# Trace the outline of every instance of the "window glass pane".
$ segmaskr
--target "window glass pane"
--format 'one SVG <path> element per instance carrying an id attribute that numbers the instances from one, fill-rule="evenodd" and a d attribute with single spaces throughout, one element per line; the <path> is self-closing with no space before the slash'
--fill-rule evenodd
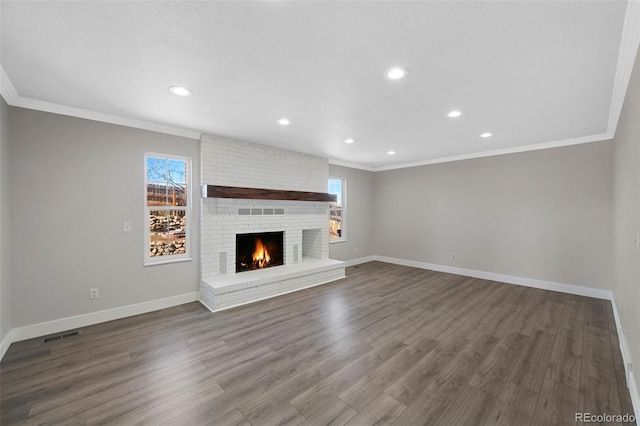
<path id="1" fill-rule="evenodd" d="M 186 234 L 187 228 L 186 215 L 186 211 L 182 210 L 172 210 L 170 213 L 169 228 L 170 232 L 169 237 L 169 254 L 173 255 L 178 254 L 184 254 L 186 251 Z"/>
<path id="2" fill-rule="evenodd" d="M 147 157 L 146 161 L 147 177 L 147 182 L 157 182 L 166 184 L 167 180 L 168 160 L 164 158 Z"/>
<path id="3" fill-rule="evenodd" d="M 186 253 L 186 211 L 182 210 L 174 210 L 168 211 L 156 210 L 150 212 L 149 222 L 150 230 L 150 239 L 149 244 L 150 254 L 152 257 L 159 256 L 168 256 Z"/>
<path id="4" fill-rule="evenodd" d="M 167 206 L 167 183 L 166 174 L 167 176 L 168 163 L 167 159 L 152 157 L 147 157 L 146 160 L 147 184 L 147 206 Z"/>
<path id="5" fill-rule="evenodd" d="M 187 165 L 186 161 L 178 160 L 174 160 L 172 159 L 168 161 L 169 172 L 168 170 L 168 180 L 173 183 L 185 184 L 187 175 Z"/>
<path id="6" fill-rule="evenodd" d="M 335 203 L 331 202 L 330 205 L 333 204 L 340 206 L 342 203 L 342 180 L 338 179 L 329 179 L 329 193 L 332 194 L 336 194 L 337 196 L 337 200 Z"/>
<path id="7" fill-rule="evenodd" d="M 184 210 L 172 210 L 169 212 L 168 225 L 168 231 L 184 231 L 186 224 L 186 218 Z"/>
<path id="8" fill-rule="evenodd" d="M 333 239 L 337 238 L 341 238 L 342 234 L 342 210 L 330 210 L 330 238 Z"/>
<path id="9" fill-rule="evenodd" d="M 147 206 L 167 206 L 167 187 L 165 183 L 159 183 L 147 182 Z"/>
<path id="10" fill-rule="evenodd" d="M 149 247 L 151 256 L 161 256 L 169 254 L 168 213 L 167 211 L 159 211 L 150 211 L 149 218 Z"/>
<path id="11" fill-rule="evenodd" d="M 186 189 L 186 184 L 171 184 L 168 189 L 168 206 L 187 206 Z"/>
<path id="12" fill-rule="evenodd" d="M 177 160 L 173 159 L 168 161 L 169 170 L 168 175 L 169 197 L 169 205 L 174 206 L 186 206 L 186 191 L 187 169 L 187 162 L 182 160 Z"/>
<path id="13" fill-rule="evenodd" d="M 337 195 L 337 202 L 329 202 L 329 211 L 330 217 L 329 221 L 330 239 L 342 238 L 342 221 L 343 217 L 342 210 L 342 185 L 343 181 L 340 179 L 329 179 L 329 193 Z"/>
<path id="14" fill-rule="evenodd" d="M 187 194 L 186 190 L 188 169 L 187 171 L 187 161 L 153 157 L 147 157 L 147 206 L 187 206 Z"/>

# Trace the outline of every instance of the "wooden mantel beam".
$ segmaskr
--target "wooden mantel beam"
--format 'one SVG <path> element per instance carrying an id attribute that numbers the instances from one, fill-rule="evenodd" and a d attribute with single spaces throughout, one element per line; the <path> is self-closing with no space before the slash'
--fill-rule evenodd
<path id="1" fill-rule="evenodd" d="M 201 198 L 224 198 L 247 199 L 282 200 L 334 202 L 338 200 L 335 194 L 312 192 L 266 189 L 237 187 L 210 185 L 202 185 L 201 190 Z"/>

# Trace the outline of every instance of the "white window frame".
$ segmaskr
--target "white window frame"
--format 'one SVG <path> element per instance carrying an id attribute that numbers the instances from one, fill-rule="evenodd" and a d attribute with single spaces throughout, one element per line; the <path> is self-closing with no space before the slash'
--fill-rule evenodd
<path id="1" fill-rule="evenodd" d="M 342 212 L 341 237 L 337 238 L 333 238 L 329 237 L 329 243 L 333 243 L 346 242 L 347 240 L 347 179 L 342 177 L 329 177 L 328 182 L 328 186 L 330 180 L 341 180 L 341 200 Z M 329 213 L 330 216 L 330 210 Z"/>
<path id="2" fill-rule="evenodd" d="M 193 225 L 191 220 L 192 216 L 192 159 L 189 157 L 151 152 L 145 152 L 144 157 L 144 184 L 143 191 L 144 213 L 144 266 L 150 266 L 171 263 L 188 261 L 192 261 L 192 251 L 191 247 L 192 241 L 192 229 Z M 187 199 L 186 206 L 148 206 L 147 197 L 147 159 L 150 157 L 182 161 L 186 162 L 187 169 L 185 191 Z M 184 210 L 186 223 L 185 236 L 185 253 L 181 254 L 165 256 L 150 256 L 150 235 L 149 222 L 150 212 L 157 210 Z"/>

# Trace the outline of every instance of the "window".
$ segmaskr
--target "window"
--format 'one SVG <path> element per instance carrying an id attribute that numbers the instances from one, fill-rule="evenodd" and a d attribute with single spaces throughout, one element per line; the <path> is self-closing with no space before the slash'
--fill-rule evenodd
<path id="1" fill-rule="evenodd" d="M 346 180 L 339 178 L 329 178 L 329 193 L 337 195 L 337 202 L 329 202 L 329 222 L 330 242 L 346 241 L 345 224 L 346 214 L 345 216 L 346 206 Z"/>
<path id="2" fill-rule="evenodd" d="M 145 230 L 145 265 L 184 260 L 190 260 L 190 224 L 191 210 L 190 189 L 191 158 L 169 156 L 158 154 L 145 154 L 145 223 L 149 223 Z"/>

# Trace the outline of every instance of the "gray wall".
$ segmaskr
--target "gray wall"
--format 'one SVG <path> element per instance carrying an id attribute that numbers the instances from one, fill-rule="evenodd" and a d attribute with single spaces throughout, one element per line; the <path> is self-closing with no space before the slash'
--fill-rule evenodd
<path id="1" fill-rule="evenodd" d="M 329 177 L 345 178 L 347 190 L 346 205 L 346 241 L 329 243 L 330 259 L 342 260 L 346 261 L 374 255 L 373 238 L 373 172 L 333 165 L 329 165 Z"/>
<path id="2" fill-rule="evenodd" d="M 375 254 L 384 256 L 540 280 L 611 290 L 612 272 L 612 209 L 613 145 L 610 141 L 567 147 L 379 172 L 374 174 L 374 218 Z"/>
<path id="3" fill-rule="evenodd" d="M 615 154 L 614 199 L 614 282 L 613 290 L 623 330 L 632 358 L 636 363 L 640 362 L 640 254 L 637 249 L 636 240 L 640 227 L 640 61 L 636 56 L 636 61 L 615 136 L 614 142 Z M 634 371 L 636 385 L 640 390 L 640 373 Z"/>
<path id="4" fill-rule="evenodd" d="M 198 290 L 199 228 L 199 172 L 194 170 L 192 233 L 193 261 L 143 267 L 143 228 L 147 221 L 143 216 L 144 190 L 144 153 L 148 151 L 192 157 L 193 167 L 199 166 L 199 142 L 195 140 L 20 108 L 10 108 L 12 271 L 12 328 L 194 292 Z M 99 287 L 101 298 L 89 301 L 89 288 Z M 122 233 L 123 220 L 133 221 L 133 232 Z"/>
<path id="5" fill-rule="evenodd" d="M 10 262 L 10 229 L 9 220 L 10 216 L 9 207 L 9 137 L 9 107 L 0 96 L 0 343 L 4 340 L 11 328 L 11 309 Z"/>

